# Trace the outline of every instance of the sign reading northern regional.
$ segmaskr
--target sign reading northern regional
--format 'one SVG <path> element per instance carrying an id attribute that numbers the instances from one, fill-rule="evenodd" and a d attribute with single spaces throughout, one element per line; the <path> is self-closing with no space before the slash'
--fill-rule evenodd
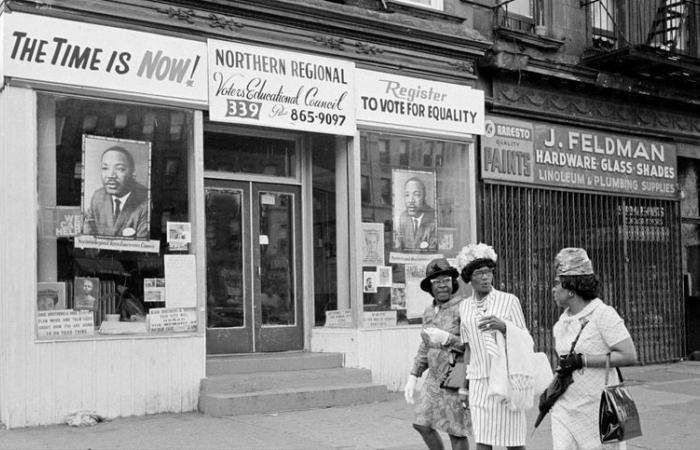
<path id="1" fill-rule="evenodd" d="M 13 12 L 0 15 L 3 43 L 1 68 L 5 71 L 0 75 L 21 79 L 82 87 L 88 87 L 205 105 L 207 100 L 206 79 L 206 45 L 202 42 L 194 41 L 123 29 Z"/>
<path id="2" fill-rule="evenodd" d="M 357 119 L 359 123 L 387 126 L 405 130 L 461 136 L 473 134 L 483 134 L 484 122 L 484 96 L 483 91 L 466 86 L 433 81 L 425 79 L 407 77 L 361 69 L 356 70 L 357 86 L 356 91 Z"/>
<path id="3" fill-rule="evenodd" d="M 311 55 L 266 48 L 225 41 L 208 40 L 209 87 L 209 112 L 210 120 L 333 134 L 350 135 L 355 134 L 354 79 L 354 63 Z"/>
<path id="4" fill-rule="evenodd" d="M 488 115 L 485 126 L 486 132 L 481 141 L 481 166 L 483 178 L 535 184 L 539 185 L 586 189 L 658 197 L 675 198 L 677 191 L 676 146 L 671 143 L 599 131 L 515 120 Z"/>

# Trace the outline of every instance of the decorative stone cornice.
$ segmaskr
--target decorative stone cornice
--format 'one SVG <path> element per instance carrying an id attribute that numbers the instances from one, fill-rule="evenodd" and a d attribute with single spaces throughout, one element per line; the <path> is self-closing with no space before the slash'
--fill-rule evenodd
<path id="1" fill-rule="evenodd" d="M 613 125 L 622 128 L 647 132 L 652 131 L 657 134 L 674 135 L 683 134 L 696 137 L 700 136 L 700 116 L 680 113 L 658 108 L 654 108 L 638 103 L 606 100 L 590 94 L 584 95 L 567 94 L 566 92 L 539 89 L 531 86 L 495 81 L 493 87 L 494 91 L 493 100 L 494 111 L 505 111 L 514 110 L 548 116 L 555 116 L 565 120 L 607 126 Z"/>
<path id="2" fill-rule="evenodd" d="M 384 53 L 384 50 L 375 45 L 365 43 L 360 41 L 356 41 L 354 45 L 355 45 L 355 53 L 362 54 L 371 55 L 375 55 L 379 54 Z"/>
<path id="3" fill-rule="evenodd" d="M 461 72 L 465 72 L 471 74 L 475 74 L 475 65 L 473 61 L 465 61 L 454 61 L 449 63 L 449 66 L 453 67 L 455 71 Z"/>
<path id="4" fill-rule="evenodd" d="M 167 8 L 154 8 L 160 13 L 167 14 L 169 18 L 193 24 L 195 23 L 194 20 L 195 12 L 191 9 L 185 9 L 169 7 Z"/>
<path id="5" fill-rule="evenodd" d="M 345 43 L 344 39 L 331 36 L 318 35 L 313 36 L 313 40 L 322 46 L 330 48 L 336 50 L 345 51 L 345 46 L 344 48 Z"/>
<path id="6" fill-rule="evenodd" d="M 236 20 L 210 13 L 209 16 L 209 26 L 213 28 L 217 28 L 226 29 L 230 31 L 236 31 L 236 30 L 244 27 L 245 26 Z"/>

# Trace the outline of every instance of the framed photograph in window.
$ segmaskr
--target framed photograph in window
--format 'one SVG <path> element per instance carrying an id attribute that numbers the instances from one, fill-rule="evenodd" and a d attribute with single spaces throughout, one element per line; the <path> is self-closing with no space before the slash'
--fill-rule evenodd
<path id="1" fill-rule="evenodd" d="M 150 142 L 83 135 L 83 160 L 82 209 L 84 217 L 83 234 L 88 235 L 125 238 L 130 239 L 150 239 L 150 207 L 151 147 Z"/>
<path id="2" fill-rule="evenodd" d="M 37 285 L 37 311 L 42 311 L 62 309 L 66 309 L 66 287 L 64 282 L 39 282 Z"/>
<path id="3" fill-rule="evenodd" d="M 432 252 L 438 249 L 437 233 L 436 200 L 436 177 L 434 172 L 393 169 L 392 174 L 393 220 L 393 238 L 394 250 L 410 252 Z"/>
<path id="4" fill-rule="evenodd" d="M 74 310 L 85 310 L 96 311 L 98 306 L 100 291 L 100 282 L 99 278 L 89 277 L 75 277 L 73 289 L 74 297 Z"/>

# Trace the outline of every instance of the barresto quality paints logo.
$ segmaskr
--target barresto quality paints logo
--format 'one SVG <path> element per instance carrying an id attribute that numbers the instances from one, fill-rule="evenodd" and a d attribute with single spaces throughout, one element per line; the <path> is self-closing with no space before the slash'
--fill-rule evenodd
<path id="1" fill-rule="evenodd" d="M 493 120 L 487 119 L 485 122 L 484 136 L 488 138 L 492 138 L 495 136 L 496 130 L 496 126 Z"/>
<path id="2" fill-rule="evenodd" d="M 533 172 L 533 158 L 532 125 L 526 122 L 497 118 L 486 118 L 485 123 L 485 134 L 481 141 L 481 159 L 482 177 L 487 178 L 531 183 L 534 181 Z"/>

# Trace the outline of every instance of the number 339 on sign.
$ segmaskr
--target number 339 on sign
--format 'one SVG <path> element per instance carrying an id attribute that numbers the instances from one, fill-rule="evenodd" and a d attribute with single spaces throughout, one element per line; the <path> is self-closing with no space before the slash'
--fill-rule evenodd
<path id="1" fill-rule="evenodd" d="M 252 119 L 259 119 L 260 109 L 261 103 L 257 102 L 252 102 L 244 100 L 238 100 L 228 99 L 226 115 L 228 117 L 236 117 Z"/>

